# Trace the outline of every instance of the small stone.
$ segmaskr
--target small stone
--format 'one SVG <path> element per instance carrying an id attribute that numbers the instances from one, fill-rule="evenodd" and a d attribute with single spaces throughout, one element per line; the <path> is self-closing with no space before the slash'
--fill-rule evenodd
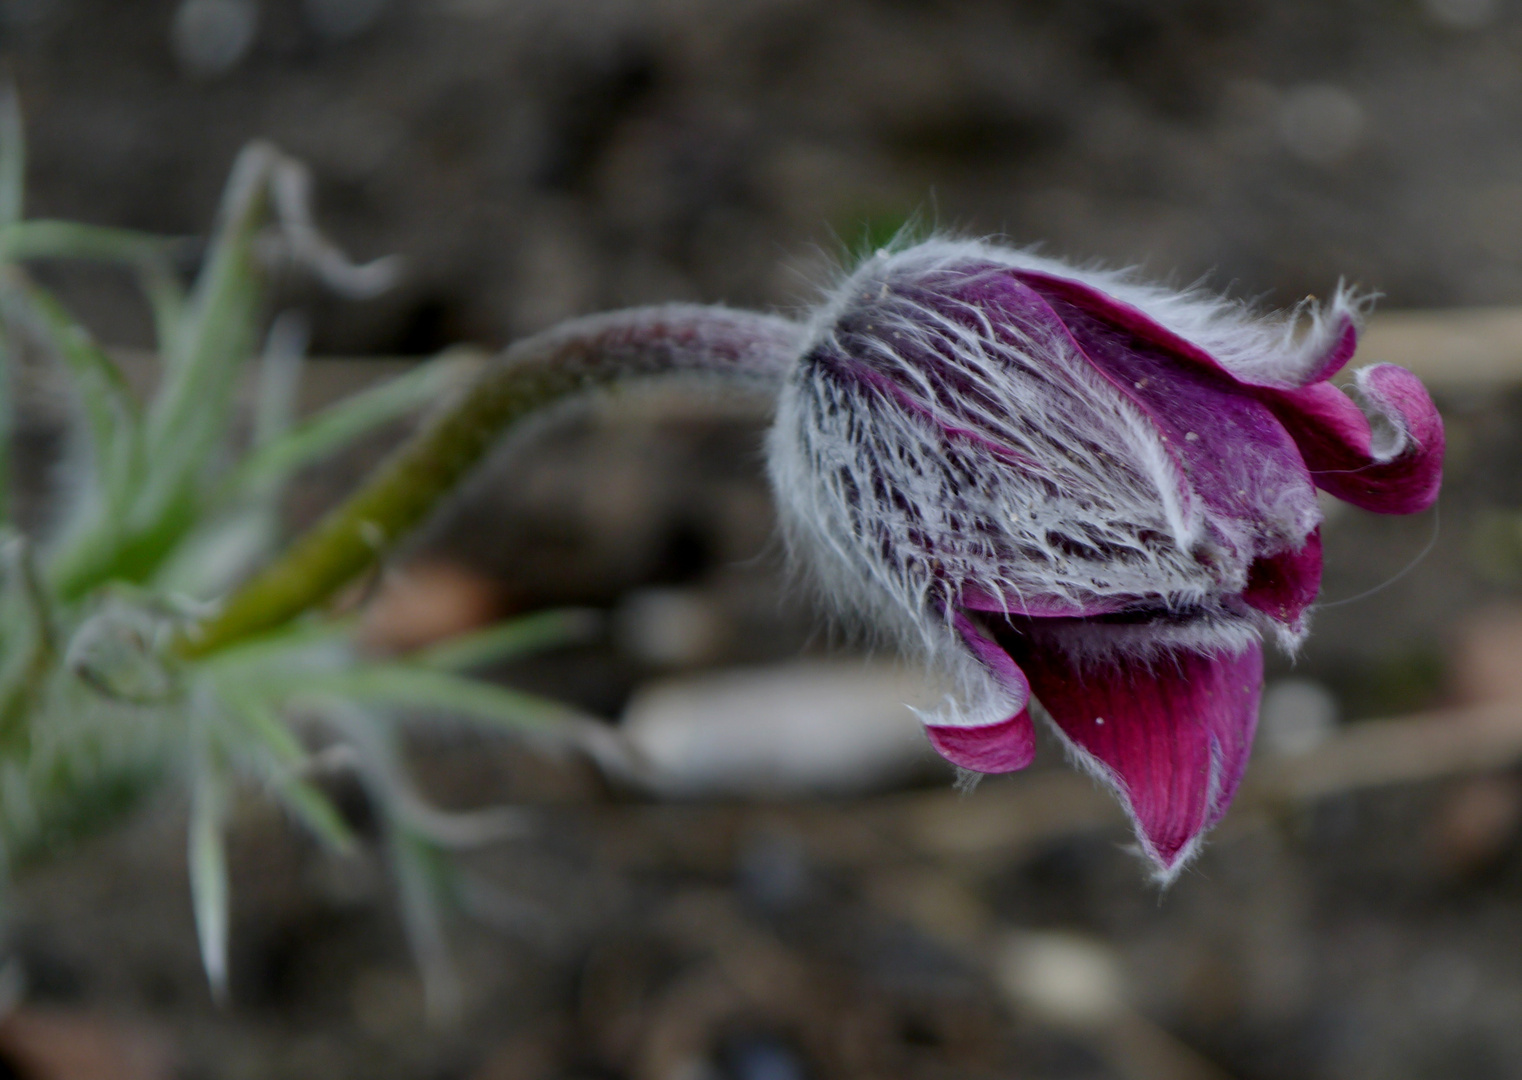
<path id="1" fill-rule="evenodd" d="M 801 662 L 768 668 L 719 672 L 668 681 L 642 689 L 629 704 L 622 721 L 625 735 L 649 768 L 651 787 L 665 795 L 679 797 L 724 796 L 775 797 L 857 793 L 896 785 L 924 772 L 935 760 L 911 706 L 928 706 L 937 698 L 918 676 L 888 664 L 857 662 Z"/>
<path id="2" fill-rule="evenodd" d="M 1040 1020 L 1066 1027 L 1099 1029 L 1125 1014 L 1125 981 L 1119 959 L 1102 942 L 1066 932 L 1023 931 L 1010 934 L 997 950 L 996 979 L 1013 1006 L 1034 1013 Z"/>
<path id="3" fill-rule="evenodd" d="M 253 45 L 258 25 L 258 7 L 250 0 L 186 0 L 177 9 L 171 29 L 171 42 L 176 59 L 187 73 L 196 77 L 209 78 L 226 74 L 238 66 Z"/>

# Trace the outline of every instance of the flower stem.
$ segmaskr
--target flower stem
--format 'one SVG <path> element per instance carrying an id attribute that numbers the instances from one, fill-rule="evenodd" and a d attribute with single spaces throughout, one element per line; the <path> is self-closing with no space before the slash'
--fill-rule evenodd
<path id="1" fill-rule="evenodd" d="M 494 360 L 462 395 L 383 464 L 351 497 L 334 509 L 271 564 L 233 593 L 215 615 L 182 633 L 174 647 L 186 659 L 205 655 L 254 634 L 272 629 L 325 600 L 378 559 L 437 505 L 464 477 L 504 431 L 521 418 L 579 392 L 632 379 L 681 372 L 710 373 L 775 388 L 800 339 L 800 327 L 783 318 L 714 307 L 677 305 L 630 310 L 575 320 L 519 343 Z"/>

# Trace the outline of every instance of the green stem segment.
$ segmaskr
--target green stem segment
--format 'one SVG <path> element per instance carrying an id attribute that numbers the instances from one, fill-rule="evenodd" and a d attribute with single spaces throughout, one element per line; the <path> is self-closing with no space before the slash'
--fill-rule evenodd
<path id="1" fill-rule="evenodd" d="M 183 633 L 175 648 L 185 658 L 203 656 L 245 638 L 279 626 L 323 601 L 363 571 L 417 524 L 464 478 L 506 429 L 531 413 L 585 390 L 633 379 L 683 372 L 710 373 L 775 388 L 800 342 L 800 326 L 782 318 L 721 308 L 675 305 L 618 312 L 575 320 L 517 344 L 493 362 L 457 400 L 400 449 L 349 498 L 293 544 L 284 555 L 234 592 L 216 615 Z"/>

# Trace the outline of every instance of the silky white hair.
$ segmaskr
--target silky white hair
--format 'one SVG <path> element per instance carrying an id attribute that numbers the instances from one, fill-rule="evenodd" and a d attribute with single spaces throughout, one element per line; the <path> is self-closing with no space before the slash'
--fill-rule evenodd
<path id="1" fill-rule="evenodd" d="M 978 242 L 937 240 L 872 257 L 844 279 L 815 314 L 800 358 L 785 383 L 768 445 L 769 469 L 788 545 L 840 611 L 866 617 L 950 678 L 948 698 L 926 722 L 964 726 L 996 723 L 1025 706 L 970 651 L 952 623 L 964 591 L 1081 611 L 1143 597 L 1160 610 L 1158 619 L 1137 625 L 1053 624 L 1054 643 L 1082 663 L 1124 655 L 1147 661 L 1178 647 L 1239 652 L 1257 639 L 1265 619 L 1228 602 L 1244 590 L 1251 561 L 1265 546 L 1297 547 L 1321 519 L 1313 499 L 1286 498 L 1266 507 L 1263 520 L 1245 521 L 1213 512 L 1196 497 L 1154 423 L 1101 375 L 1065 333 L 990 324 L 987 313 L 947 298 L 937 307 L 914 300 L 904 289 L 933 289 L 938 277 L 953 285 L 990 263 L 1077 280 L 1128 304 L 1204 350 L 1245 381 L 1287 387 L 1303 382 L 1361 302 L 1340 287 L 1329 304 L 1265 318 L 1234 301 L 1140 284 L 1129 273 L 1078 269 L 1030 253 Z M 1294 491 L 1305 482 L 1265 456 L 1261 481 L 1268 492 Z M 925 354 L 947 358 L 959 386 L 925 371 Z M 881 380 L 830 370 L 830 355 L 863 364 Z M 851 320 L 850 350 L 841 339 L 843 317 Z M 969 438 L 947 438 L 947 428 L 967 431 Z"/>

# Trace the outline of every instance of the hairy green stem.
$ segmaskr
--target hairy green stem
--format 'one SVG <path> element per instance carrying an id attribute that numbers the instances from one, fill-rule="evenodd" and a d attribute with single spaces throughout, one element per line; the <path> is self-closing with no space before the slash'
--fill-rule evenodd
<path id="1" fill-rule="evenodd" d="M 332 511 L 277 560 L 236 591 L 214 616 L 185 632 L 175 645 L 182 657 L 198 657 L 279 625 L 322 602 L 364 570 L 421 520 L 463 479 L 503 432 L 520 419 L 581 391 L 638 378 L 682 372 L 710 373 L 775 388 L 800 339 L 800 326 L 782 318 L 721 308 L 675 305 L 618 312 L 575 320 L 514 345 L 492 363 L 460 397 L 382 465 L 350 498 Z"/>

